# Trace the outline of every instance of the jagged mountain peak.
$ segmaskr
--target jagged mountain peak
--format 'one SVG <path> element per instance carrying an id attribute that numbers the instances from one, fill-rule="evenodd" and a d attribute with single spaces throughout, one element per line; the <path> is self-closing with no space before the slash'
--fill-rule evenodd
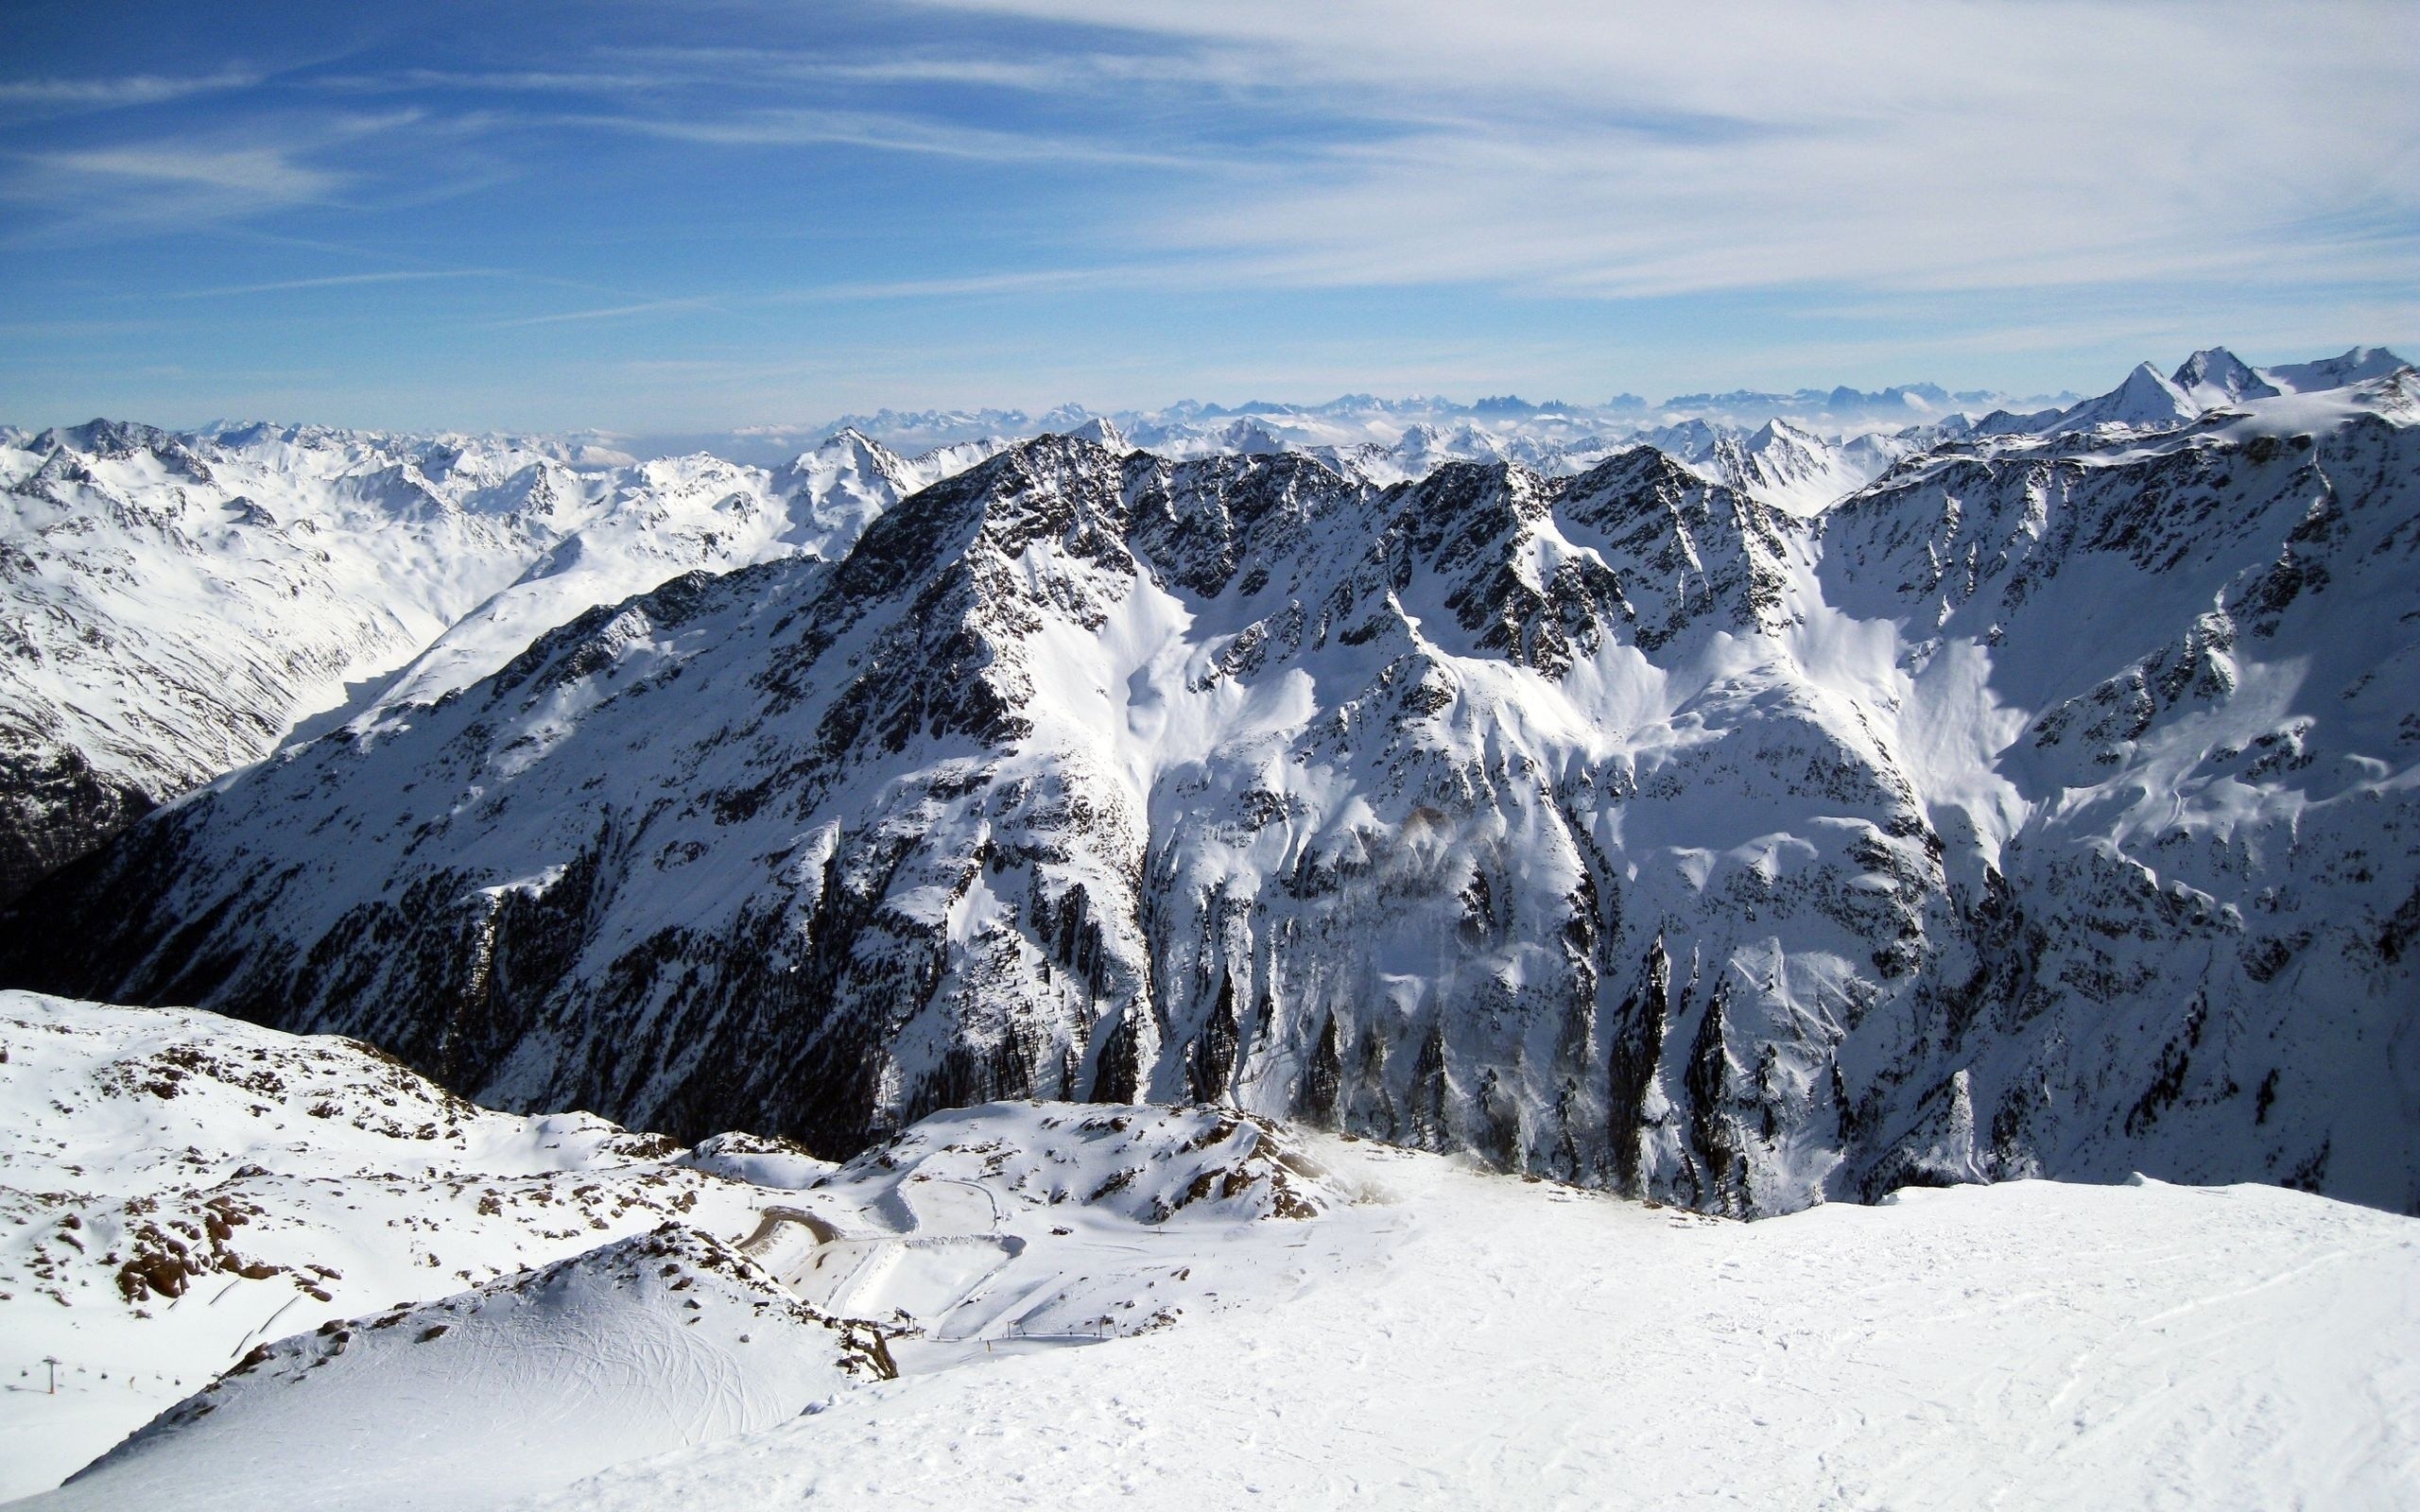
<path id="1" fill-rule="evenodd" d="M 871 458 L 896 458 L 891 449 L 853 425 L 843 425 L 827 435 L 813 447 L 801 455 L 803 458 L 821 455 L 853 454 Z"/>
<path id="2" fill-rule="evenodd" d="M 2355 346 L 2340 355 L 2299 363 L 2273 366 L 2263 370 L 2271 380 L 2291 392 L 2306 393 L 2340 388 L 2387 376 L 2410 364 L 2385 348 Z"/>
<path id="3" fill-rule="evenodd" d="M 2134 429 L 2161 429 L 2190 422 L 2200 415 L 2202 406 L 2149 361 L 2137 364 L 2115 390 L 2083 402 L 2063 413 L 2052 431 L 2060 433 L 2087 431 L 2105 424 Z"/>
<path id="4" fill-rule="evenodd" d="M 1095 442 L 1113 452 L 1121 454 L 1132 449 L 1125 437 L 1115 422 L 1107 417 L 1094 416 L 1070 428 L 1066 433 L 1078 438 Z"/>
<path id="5" fill-rule="evenodd" d="M 45 430 L 32 438 L 32 449 L 53 451 L 64 448 L 105 458 L 120 457 L 145 451 L 183 452 L 183 444 L 173 433 L 137 421 L 97 418 L 80 424 Z"/>
<path id="6" fill-rule="evenodd" d="M 1786 418 L 1777 416 L 1770 419 L 1747 436 L 1745 445 L 1752 451 L 1764 451 L 1776 446 L 1808 449 L 1819 448 L 1824 444 L 1821 437 Z"/>
<path id="7" fill-rule="evenodd" d="M 2171 383 L 2204 409 L 2218 407 L 2250 398 L 2273 397 L 2281 391 L 2236 355 L 2221 346 L 2193 352 L 2171 377 Z"/>

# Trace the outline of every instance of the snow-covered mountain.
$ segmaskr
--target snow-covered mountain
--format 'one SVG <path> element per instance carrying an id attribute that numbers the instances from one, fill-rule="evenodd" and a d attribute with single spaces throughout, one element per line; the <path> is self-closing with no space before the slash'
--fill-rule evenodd
<path id="1" fill-rule="evenodd" d="M 2103 426 L 2137 430 L 2168 429 L 2195 420 L 2203 408 L 2175 383 L 2148 363 L 2138 365 L 2117 388 L 2107 394 L 2083 402 L 2066 411 L 2046 430 L 2048 435 L 2092 431 Z"/>
<path id="2" fill-rule="evenodd" d="M 1098 416 L 1070 405 L 1035 420 L 1014 412 L 984 411 L 983 421 L 1004 424 L 987 444 L 1055 432 L 1177 459 L 1295 452 L 1378 487 L 1420 479 L 1448 462 L 1512 461 L 1549 476 L 1574 475 L 1630 446 L 1653 445 L 1714 477 L 1800 513 L 1820 509 L 1876 474 L 1873 455 L 1892 448 L 1886 434 L 1826 437 L 1779 415 L 1787 396 L 1772 396 L 1774 414 L 1750 422 L 1635 407 L 1538 406 L 1507 397 L 1464 406 L 1435 400 L 1392 402 L 1351 396 L 1325 405 L 1177 406 L 1167 411 Z M 944 417 L 900 416 L 850 417 L 850 423 L 894 427 L 910 436 L 951 435 Z M 1915 421 L 1941 416 L 1918 412 Z"/>
<path id="3" fill-rule="evenodd" d="M 1225 1108 L 1007 1103 L 939 1113 L 838 1169 L 742 1135 L 687 1151 L 578 1115 L 512 1119 L 470 1107 L 354 1044 L 293 1039 L 198 1012 L 122 1008 L 0 995 L 0 1113 L 15 1227 L 0 1228 L 0 1333 L 19 1348 L 13 1389 L 0 1395 L 0 1491 L 43 1512 L 161 1505 L 212 1512 L 480 1512 L 511 1504 L 599 1510 L 854 1505 L 1333 1504 L 1382 1491 L 1390 1505 L 1468 1506 L 1475 1484 L 1506 1503 L 1765 1504 L 1958 1504 L 1987 1485 L 2022 1506 L 2397 1507 L 2420 1489 L 2411 1401 L 2420 1390 L 2420 1222 L 2270 1187 L 2007 1185 L 1821 1209 L 1753 1227 L 1473 1170 L 1466 1162 L 1298 1129 Z M 181 1258 L 174 1294 L 113 1282 L 130 1250 Z"/>
<path id="4" fill-rule="evenodd" d="M 2384 378 L 2410 365 L 2404 359 L 2383 348 L 2355 347 L 2337 356 L 2259 369 L 2260 375 L 2272 384 L 2290 392 L 2310 393 L 2326 391 Z"/>
<path id="5" fill-rule="evenodd" d="M 588 521 L 530 563 L 516 579 L 457 621 L 379 690 L 376 705 L 433 701 L 493 674 L 542 634 L 598 606 L 610 605 L 690 572 L 715 573 L 793 556 L 824 562 L 839 558 L 878 514 L 901 498 L 982 459 L 997 448 L 969 443 L 906 459 L 854 431 L 841 431 L 775 470 L 748 469 L 706 455 L 656 460 L 610 475 Z"/>
<path id="6" fill-rule="evenodd" d="M 1466 429 L 1537 447 L 1591 436 L 1627 436 L 1695 421 L 1746 435 L 1777 419 L 1810 433 L 1844 438 L 1933 424 L 1958 414 L 2072 404 L 2073 394 L 2025 400 L 1991 389 L 1951 392 L 1933 384 L 1913 384 L 1867 392 L 1844 387 L 1780 392 L 1739 390 L 1675 395 L 1656 405 L 1627 394 L 1600 403 L 1530 403 L 1510 394 L 1463 403 L 1434 395 L 1391 399 L 1353 393 L 1319 404 L 1255 401 L 1227 406 L 1186 401 L 1156 410 L 1121 410 L 1103 415 L 1139 445 L 1167 455 L 1196 455 L 1209 438 L 1240 423 L 1307 451 L 1322 446 L 1392 448 L 1415 427 L 1448 434 Z M 1064 404 L 1038 415 L 1012 409 L 892 411 L 848 415 L 818 426 L 763 428 L 732 434 L 731 441 L 789 443 L 848 428 L 917 452 L 951 442 L 1066 433 L 1096 413 L 1080 405 Z M 2330 387 L 2381 374 L 2366 369 L 2336 380 Z"/>
<path id="7" fill-rule="evenodd" d="M 342 701 L 347 683 L 401 662 L 500 586 L 585 514 L 587 481 L 554 455 L 510 441 L 461 449 L 435 441 L 404 447 L 345 432 L 238 432 L 205 441 L 129 424 L 100 422 L 25 438 L 1 450 L 0 617 L 8 631 L 0 664 L 0 894 L 8 894 L 153 804 L 269 749 L 298 717 Z"/>
<path id="8" fill-rule="evenodd" d="M 702 455 L 637 465 L 566 444 L 510 438 L 411 438 L 303 427 L 220 426 L 181 436 L 115 421 L 9 438 L 0 452 L 0 886 L 3 899 L 155 804 L 268 751 L 307 717 L 384 698 L 432 698 L 485 677 L 554 625 L 692 571 L 722 571 L 779 555 L 838 556 L 890 502 L 986 455 L 969 447 L 908 462 L 855 434 L 839 434 L 779 470 L 742 468 Z"/>
<path id="9" fill-rule="evenodd" d="M 1975 420 L 1959 416 L 1928 427 L 1914 427 L 1894 438 L 1910 452 L 1939 439 L 1967 436 L 2051 436 L 2113 431 L 2161 431 L 2187 424 L 2204 415 L 2251 400 L 2274 398 L 2284 393 L 2322 393 L 2383 379 L 2407 367 L 2402 359 L 2381 348 L 2356 348 L 2338 357 L 2256 369 L 2222 347 L 2194 352 L 2171 376 L 2163 376 L 2151 362 L 2140 363 L 2115 390 L 2066 406 L 2023 413 L 2002 408 Z"/>
<path id="10" fill-rule="evenodd" d="M 1384 489 L 1291 449 L 1179 461 L 1063 438 L 1024 443 L 883 511 L 836 563 L 801 556 L 684 579 L 549 633 L 495 676 L 431 707 L 397 705 L 213 784 L 31 896 L 6 923 L 9 980 L 97 996 L 205 1003 L 289 1026 L 356 1033 L 507 1107 L 580 1106 L 693 1135 L 744 1122 L 841 1156 L 937 1108 L 1004 1096 L 1208 1098 L 1728 1213 L 1773 1213 L 1906 1184 L 2032 1176 L 2286 1181 L 2403 1211 L 2420 1203 L 2420 1123 L 2409 1087 L 2420 867 L 2413 792 L 2420 649 L 2411 612 L 2420 466 L 2411 375 L 2258 400 L 2176 423 L 2111 404 L 2102 422 L 1943 439 L 1809 518 L 1638 447 L 1561 478 L 1505 460 L 1451 464 Z"/>
<path id="11" fill-rule="evenodd" d="M 1707 476 L 1799 514 L 1820 509 L 2003 396 L 1916 386 L 1888 389 L 1682 395 L 1658 407 L 1624 396 L 1600 406 L 1348 395 L 1325 404 L 1181 405 L 1105 417 L 1084 409 L 879 412 L 812 429 L 765 427 L 700 438 L 716 449 L 637 459 L 604 437 L 426 437 L 220 421 L 178 435 L 111 421 L 38 433 L 0 430 L 0 625 L 9 626 L 0 680 L 0 901 L 152 806 L 268 751 L 296 730 L 319 729 L 383 702 L 431 700 L 488 675 L 545 629 L 691 571 L 721 572 L 786 553 L 836 558 L 882 507 L 1025 438 L 1054 432 L 1177 458 L 1295 451 L 1378 487 L 1420 479 L 1449 461 L 1512 461 L 1551 477 L 1583 472 L 1629 445 L 1658 444 Z M 2397 365 L 2391 352 L 2360 349 L 2276 378 L 2288 389 L 2370 378 Z M 2233 369 L 2191 381 L 2208 404 Z"/>
<path id="12" fill-rule="evenodd" d="M 2177 370 L 2169 381 L 2202 410 L 2215 408 L 2251 399 L 2274 397 L 2283 390 L 2222 347 L 2194 352 Z M 2382 376 L 2372 372 L 2362 377 Z M 2340 384 L 2317 387 L 2343 387 Z"/>
<path id="13" fill-rule="evenodd" d="M 1643 434 L 1640 439 L 1690 467 L 1703 477 L 1795 515 L 1813 516 L 1871 480 L 1913 446 L 1886 437 L 1869 435 L 1846 443 L 1831 442 L 1785 420 L 1770 421 L 1751 433 L 1693 420 Z M 1579 467 L 1542 469 L 1558 473 L 1583 471 Z"/>

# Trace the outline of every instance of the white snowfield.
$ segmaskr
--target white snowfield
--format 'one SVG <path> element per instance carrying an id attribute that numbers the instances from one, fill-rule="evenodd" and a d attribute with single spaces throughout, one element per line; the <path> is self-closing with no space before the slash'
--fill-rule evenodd
<path id="1" fill-rule="evenodd" d="M 1879 1209 L 1835 1205 L 1753 1225 L 1699 1217 L 1461 1169 L 1446 1159 L 1366 1145 L 1322 1147 L 1343 1170 L 1386 1182 L 1393 1200 L 1322 1218 L 1302 1240 L 1256 1234 L 1276 1272 L 1262 1298 L 1151 1336 L 871 1386 L 810 1418 L 604 1474 L 526 1506 L 606 1512 L 687 1508 L 1244 1507 L 2398 1508 L 2420 1497 L 2420 1224 L 2277 1189 L 2067 1186 L 2040 1182 L 1905 1194 Z"/>
<path id="2" fill-rule="evenodd" d="M 514 1119 L 470 1108 L 342 1041 L 291 1038 L 195 1012 L 119 1008 L 13 994 L 2 1000 L 0 1334 L 29 1374 L 0 1395 L 0 1490 L 36 1490 L 74 1467 L 28 1458 L 56 1437 L 109 1427 L 94 1454 L 167 1403 L 97 1380 L 228 1345 L 243 1363 L 29 1508 L 622 1508 L 1232 1506 L 2401 1507 L 2420 1500 L 2420 1222 L 2282 1189 L 2019 1183 L 1902 1194 L 1747 1225 L 1494 1174 L 1453 1159 L 1318 1135 L 1224 1109 L 1008 1103 L 939 1114 L 838 1169 L 742 1135 L 678 1154 L 588 1119 Z M 251 1315 L 294 1280 L 199 1277 L 173 1300 L 90 1285 L 101 1256 L 128 1246 L 110 1194 L 154 1194 L 164 1222 L 183 1188 L 243 1191 L 252 1207 L 232 1244 L 260 1256 L 345 1255 L 331 1298 L 264 1332 Z M 395 1257 L 527 1253 L 531 1265 L 445 1297 Z M 550 1232 L 527 1201 L 481 1211 L 482 1164 L 592 1215 Z M 69 1362 L 60 1396 L 42 1393 L 43 1353 Z M 673 1211 L 616 1212 L 643 1192 Z M 220 1174 L 237 1157 L 275 1174 Z"/>

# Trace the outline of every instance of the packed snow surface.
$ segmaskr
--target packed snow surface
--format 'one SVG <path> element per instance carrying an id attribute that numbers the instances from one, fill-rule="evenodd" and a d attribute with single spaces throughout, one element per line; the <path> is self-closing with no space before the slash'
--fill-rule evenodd
<path id="1" fill-rule="evenodd" d="M 29 1509 L 1322 1506 L 2408 1506 L 2420 1494 L 2420 1222 L 2274 1188 L 2050 1184 L 1911 1191 L 1746 1225 L 1286 1126 L 1224 1108 L 1004 1103 L 935 1115 L 837 1170 L 744 1135 L 647 1168 L 703 1195 L 637 1232 L 592 1231 L 530 1268 L 373 1309 L 315 1308 Z M 385 1140 L 439 1146 L 379 1178 L 427 1215 L 412 1244 L 477 1243 L 476 1211 L 444 1200 L 475 1152 L 487 1164 L 586 1181 L 629 1179 L 616 1129 L 451 1108 L 461 1137 L 374 1126 L 419 1116 L 411 1087 L 329 1040 L 298 1040 L 193 1014 L 11 997 L 0 1068 L 19 1265 L 37 1228 L 73 1294 L 81 1250 L 124 1245 L 100 1204 L 17 1191 L 45 1112 L 93 1188 L 165 1194 L 158 1170 L 242 1152 L 256 1210 L 236 1243 L 349 1244 L 366 1269 L 396 1243 L 387 1228 L 410 1204 L 348 1206 L 308 1194 Z M 87 1367 L 51 1398 L 39 1390 L 42 1353 L 87 1363 L 113 1337 L 118 1371 L 176 1350 L 221 1280 L 130 1310 L 17 1279 L 0 1330 L 32 1373 L 0 1399 L 12 1490 L 56 1481 L 26 1448 L 101 1419 L 138 1428 L 157 1402 Z M 246 1065 L 299 1082 L 335 1113 L 238 1141 L 223 1127 Z M 42 1328 L 49 1315 L 117 1308 L 107 1330 Z"/>
<path id="2" fill-rule="evenodd" d="M 2275 1189 L 2052 1185 L 1908 1191 L 1881 1208 L 1831 1206 L 1751 1226 L 1471 1171 L 1447 1159 L 1364 1144 L 1320 1146 L 1339 1170 L 1385 1188 L 1387 1201 L 1226 1242 L 1261 1246 L 1262 1297 L 1151 1336 L 871 1386 L 810 1418 L 600 1475 L 532 1507 L 623 1512 L 838 1505 L 870 1508 L 1152 1506 L 1631 1507 L 2395 1508 L 2420 1493 L 2420 1224 Z"/>

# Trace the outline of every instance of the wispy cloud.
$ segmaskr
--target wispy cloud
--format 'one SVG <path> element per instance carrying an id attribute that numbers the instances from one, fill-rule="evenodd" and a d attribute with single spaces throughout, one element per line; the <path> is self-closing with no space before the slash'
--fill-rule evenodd
<path id="1" fill-rule="evenodd" d="M 313 89 L 341 94 L 388 94 L 423 91 L 473 93 L 611 95 L 633 92 L 653 92 L 712 82 L 716 76 L 702 68 L 636 70 L 582 68 L 444 69 L 415 67 L 374 73 L 326 74 L 308 81 Z"/>
<path id="2" fill-rule="evenodd" d="M 1207 205 L 1170 204 L 1128 225 L 1137 246 L 1221 249 L 1253 276 L 1316 285 L 1490 281 L 1547 293 L 1627 297 L 1833 283 L 1930 288 L 2045 286 L 2121 279 L 2310 277 L 2327 266 L 2355 280 L 2420 269 L 2420 9 L 2389 4 L 2285 10 L 2241 3 L 2176 7 L 1880 3 L 1855 9 L 1757 2 L 1713 13 L 1668 4 L 1607 9 L 1578 0 L 1478 8 L 1420 0 L 1309 6 L 1280 0 L 1180 7 L 1098 0 L 933 0 L 936 5 L 1115 35 L 1184 63 L 1157 77 L 1252 80 L 1260 96 L 1328 129 L 1312 151 L 1270 155 L 1265 171 Z M 2379 231 L 2357 249 L 2327 224 L 2353 211 Z"/>
<path id="3" fill-rule="evenodd" d="M 645 315 L 681 311 L 710 310 L 717 308 L 716 301 L 699 296 L 648 300 L 614 305 L 506 319 L 491 323 L 500 328 L 534 327 L 566 323 L 608 320 Z"/>
<path id="4" fill-rule="evenodd" d="M 261 75 L 248 70 L 230 69 L 204 76 L 174 77 L 145 75 L 76 78 L 50 77 L 0 80 L 0 113 L 14 114 L 106 110 L 158 103 L 196 94 L 248 88 L 260 82 Z"/>
<path id="5" fill-rule="evenodd" d="M 404 70 L 352 84 L 540 94 L 588 99 L 606 109 L 496 116 L 497 123 L 604 130 L 711 148 L 848 147 L 994 163 L 1167 169 L 1155 193 L 1082 207 L 1080 261 L 1163 262 L 1173 284 L 1262 280 L 1297 287 L 1485 283 L 1549 297 L 1658 298 L 1699 291 L 1836 285 L 1919 289 L 2048 287 L 2160 278 L 2374 280 L 2420 263 L 2420 9 L 2357 3 L 2290 13 L 2239 0 L 2192 8 L 1889 0 L 1848 9 L 1758 0 L 1712 15 L 1669 1 L 1613 9 L 1583 0 L 1476 8 L 1436 0 L 1236 0 L 1211 8 L 1101 0 L 925 0 L 921 8 L 1024 27 L 985 46 L 617 46 L 518 70 Z M 1003 113 L 969 103 L 1004 90 L 1029 103 Z M 2357 212 L 2371 231 L 2359 245 L 2327 223 Z"/>
<path id="6" fill-rule="evenodd" d="M 1114 88 L 1154 80 L 1202 82 L 1197 63 L 1160 53 L 1080 51 L 1043 46 L 1018 54 L 924 48 L 846 51 L 717 46 L 659 46 L 604 48 L 586 63 L 536 68 L 450 69 L 408 68 L 378 73 L 329 74 L 311 80 L 314 88 L 339 93 L 382 94 L 430 89 L 471 94 L 613 96 L 712 90 L 728 101 L 734 91 L 776 91 L 802 83 L 849 86 L 950 85 L 1033 93 Z"/>
<path id="7" fill-rule="evenodd" d="M 341 174 L 300 163 L 286 151 L 276 147 L 213 148 L 155 142 L 137 146 L 57 151 L 33 157 L 39 165 L 61 176 L 95 176 L 232 192 L 248 198 L 284 202 L 323 198 L 346 181 Z"/>
<path id="8" fill-rule="evenodd" d="M 174 299 L 205 299 L 425 281 L 511 276 L 506 270 L 480 268 L 390 270 L 295 279 L 168 292 L 155 297 Z"/>
<path id="9" fill-rule="evenodd" d="M 290 52 L 272 58 L 247 37 L 179 77 L 139 34 L 95 43 L 93 76 L 0 81 L 0 260 L 101 318 L 127 311 L 121 296 L 258 302 L 174 309 L 180 331 L 247 332 L 285 295 L 302 317 L 372 331 L 387 301 L 308 300 L 311 291 L 389 286 L 427 318 L 378 333 L 366 371 L 412 345 L 449 386 L 482 359 L 446 345 L 472 329 L 559 329 L 563 340 L 467 346 L 580 349 L 594 359 L 542 387 L 565 405 L 611 387 L 691 404 L 864 389 L 1028 401 L 1045 385 L 1493 383 L 1717 385 L 1781 377 L 1742 362 L 1761 349 L 1800 364 L 1922 356 L 1903 376 L 1962 377 L 1934 352 L 2093 351 L 2093 333 L 2147 350 L 2193 322 L 2396 341 L 2420 318 L 2420 6 L 2351 0 L 2284 9 L 2259 0 L 1744 0 L 1713 9 L 1674 0 L 878 0 L 830 8 L 746 3 L 678 8 L 503 8 L 473 36 L 410 25 L 355 30 L 296 10 Z M 536 393 L 519 365 L 493 379 L 499 394 Z M 719 373 L 710 392 L 679 376 L 689 359 Z M 216 371 L 198 335 L 188 367 Z"/>
<path id="10" fill-rule="evenodd" d="M 778 292 L 764 297 L 768 303 L 926 299 L 1039 292 L 1108 285 L 1133 287 L 1167 281 L 1170 269 L 1157 264 L 1041 269 L 943 278 L 838 283 Z"/>
<path id="11" fill-rule="evenodd" d="M 1053 162 L 1163 167 L 1203 166 L 1206 160 L 1124 146 L 1114 141 L 976 127 L 907 115 L 834 110 L 764 109 L 704 116 L 648 116 L 629 114 L 565 114 L 546 118 L 546 124 L 585 127 L 704 146 L 841 146 L 988 162 L 1017 163 Z"/>
<path id="12" fill-rule="evenodd" d="M 195 230 L 302 205 L 337 206 L 370 182 L 364 154 L 391 148 L 397 135 L 429 120 L 426 112 L 414 108 L 372 114 L 352 113 L 241 117 L 175 135 L 161 135 L 155 128 L 142 136 L 89 145 L 44 146 L 0 153 L 0 197 L 24 208 L 12 244 L 74 242 L 97 237 Z M 396 192 L 424 198 L 443 191 L 446 178 L 424 170 Z"/>

